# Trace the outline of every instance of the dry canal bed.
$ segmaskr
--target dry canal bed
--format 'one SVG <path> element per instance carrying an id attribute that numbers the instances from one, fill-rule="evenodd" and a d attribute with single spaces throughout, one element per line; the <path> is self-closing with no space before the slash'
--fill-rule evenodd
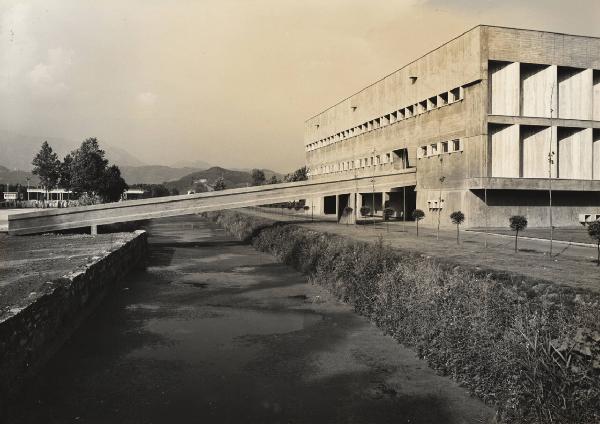
<path id="1" fill-rule="evenodd" d="M 41 422 L 136 423 L 205 422 L 210 423 L 274 422 L 297 423 L 372 423 L 383 422 L 438 423 L 476 423 L 489 421 L 492 411 L 450 380 L 437 375 L 410 350 L 406 349 L 319 287 L 306 284 L 305 276 L 275 261 L 273 257 L 234 240 L 195 216 L 155 221 L 149 226 L 150 256 L 148 269 L 127 276 L 54 357 L 12 406 L 6 422 L 17 423 Z"/>

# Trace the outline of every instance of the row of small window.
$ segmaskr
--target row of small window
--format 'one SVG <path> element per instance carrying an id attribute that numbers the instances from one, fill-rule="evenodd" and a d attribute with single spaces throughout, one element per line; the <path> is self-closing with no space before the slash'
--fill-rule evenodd
<path id="1" fill-rule="evenodd" d="M 435 156 L 442 154 L 455 152 L 459 152 L 463 151 L 463 143 L 462 139 L 453 139 L 453 140 L 434 143 L 427 145 L 421 146 L 418 150 L 417 159 Z"/>
<path id="2" fill-rule="evenodd" d="M 429 211 L 430 210 L 438 210 L 443 209 L 445 200 L 443 198 L 441 199 L 437 198 L 439 199 L 429 200 L 427 202 Z"/>
<path id="3" fill-rule="evenodd" d="M 323 165 L 309 170 L 310 175 L 316 175 L 325 174 L 348 171 L 348 170 L 361 169 L 373 166 L 392 164 L 394 155 L 390 152 L 383 155 L 379 155 L 347 161 L 343 161 L 338 163 Z"/>
<path id="4" fill-rule="evenodd" d="M 447 92 L 429 98 L 412 105 L 405 107 L 347 130 L 317 141 L 306 146 L 306 151 L 310 151 L 333 144 L 339 141 L 343 140 L 401 121 L 458 101 L 464 98 L 464 87 L 458 87 Z"/>

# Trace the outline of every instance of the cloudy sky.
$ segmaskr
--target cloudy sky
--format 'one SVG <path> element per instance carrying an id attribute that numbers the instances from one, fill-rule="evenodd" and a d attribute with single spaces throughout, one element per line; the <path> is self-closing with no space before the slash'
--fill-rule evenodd
<path id="1" fill-rule="evenodd" d="M 231 167 L 265 167 L 285 172 L 303 163 L 303 120 L 469 28 L 482 23 L 600 36 L 600 2 L 596 0 L 534 0 L 524 1 L 452 0 L 85 0 L 0 1 L 0 129 L 22 134 L 80 140 L 92 136 L 124 148 L 147 163 L 160 164 L 199 160 Z"/>

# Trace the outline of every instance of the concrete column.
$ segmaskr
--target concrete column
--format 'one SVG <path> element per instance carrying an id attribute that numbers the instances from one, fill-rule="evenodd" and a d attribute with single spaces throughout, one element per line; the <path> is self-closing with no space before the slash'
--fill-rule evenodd
<path id="1" fill-rule="evenodd" d="M 382 205 L 381 203 L 382 211 L 386 206 L 386 202 L 388 202 L 390 198 L 389 192 L 384 192 L 386 191 L 382 192 Z"/>
<path id="2" fill-rule="evenodd" d="M 558 96 L 557 73 L 557 66 L 521 64 L 521 94 L 522 98 L 521 103 L 523 116 L 542 117 L 550 117 L 550 111 L 553 110 L 552 117 L 558 117 Z"/>
<path id="3" fill-rule="evenodd" d="M 558 72 L 559 100 L 559 118 L 569 119 L 592 120 L 593 86 L 593 73 L 592 69 L 583 69 L 559 68 Z"/>
<path id="4" fill-rule="evenodd" d="M 337 220 L 340 214 L 339 213 L 339 195 L 336 195 L 335 197 L 336 201 L 336 205 L 335 210 L 336 218 Z"/>
<path id="5" fill-rule="evenodd" d="M 512 63 L 498 62 L 490 64 L 489 76 L 490 80 L 491 113 L 497 115 L 519 116 L 520 96 L 520 64 L 516 62 Z"/>
<path id="6" fill-rule="evenodd" d="M 563 134 L 558 142 L 558 162 L 559 168 L 558 173 L 558 177 L 562 179 L 583 179 L 587 180 L 592 179 L 593 159 L 592 128 L 586 128 L 578 131 L 576 130 L 567 134 Z"/>
<path id="7" fill-rule="evenodd" d="M 97 226 L 98 225 L 94 224 L 92 226 L 91 224 L 90 230 L 90 234 L 94 236 L 96 236 L 98 233 Z"/>
<path id="8" fill-rule="evenodd" d="M 518 178 L 520 173 L 520 146 L 519 125 L 508 125 L 492 129 L 491 141 L 492 165 L 492 177 L 507 177 Z"/>
<path id="9" fill-rule="evenodd" d="M 600 180 L 600 130 L 598 130 L 593 132 L 594 137 L 593 140 L 593 180 Z"/>
<path id="10" fill-rule="evenodd" d="M 356 219 L 360 219 L 361 215 L 360 214 L 360 210 L 362 207 L 362 196 L 360 193 L 356 193 L 355 218 Z"/>

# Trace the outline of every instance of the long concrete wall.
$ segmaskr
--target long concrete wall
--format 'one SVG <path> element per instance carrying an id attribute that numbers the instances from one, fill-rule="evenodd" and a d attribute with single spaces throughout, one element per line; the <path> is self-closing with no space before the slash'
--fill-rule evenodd
<path id="1" fill-rule="evenodd" d="M 33 375 L 39 368 L 63 343 L 100 301 L 112 285 L 134 268 L 143 264 L 147 247 L 147 239 L 145 231 L 138 231 L 127 243 L 115 250 L 105 253 L 91 262 L 82 270 L 74 272 L 62 278 L 44 284 L 33 301 L 23 308 L 3 316 L 0 320 L 0 417 L 5 406 L 4 402 L 20 388 L 25 380 Z"/>
<path id="2" fill-rule="evenodd" d="M 83 207 L 47 210 L 16 215 L 9 215 L 8 228 L 10 234 L 31 234 L 73 228 L 89 227 L 106 224 L 189 214 L 283 202 L 314 197 L 319 197 L 346 192 L 371 191 L 373 184 L 371 178 L 349 178 L 334 182 L 309 182 L 277 184 L 189 195 L 174 196 L 112 203 Z M 416 184 L 415 170 L 407 170 L 400 174 L 379 175 L 375 183 L 376 188 Z"/>

